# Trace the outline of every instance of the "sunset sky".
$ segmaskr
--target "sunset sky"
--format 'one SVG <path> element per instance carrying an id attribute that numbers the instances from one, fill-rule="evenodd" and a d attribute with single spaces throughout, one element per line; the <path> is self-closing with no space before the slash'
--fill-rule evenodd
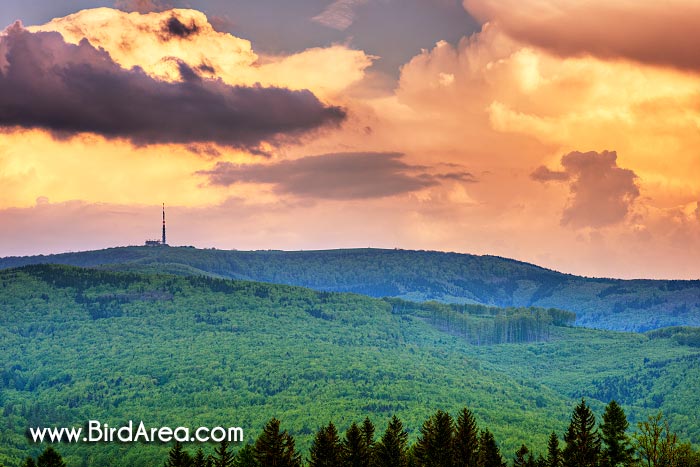
<path id="1" fill-rule="evenodd" d="M 0 130 L 0 256 L 54 253 L 138 244 L 159 236 L 161 202 L 167 203 L 169 244 L 228 249 L 315 249 L 361 247 L 424 249 L 504 256 L 571 273 L 590 276 L 700 279 L 700 28 L 700 3 L 695 0 L 642 1 L 636 0 L 108 0 L 3 0 L 0 20 Z"/>

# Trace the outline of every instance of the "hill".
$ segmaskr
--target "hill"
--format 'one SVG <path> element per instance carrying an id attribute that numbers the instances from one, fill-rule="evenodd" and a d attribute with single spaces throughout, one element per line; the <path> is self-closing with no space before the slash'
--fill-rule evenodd
<path id="1" fill-rule="evenodd" d="M 10 466 L 29 453 L 36 455 L 43 447 L 29 444 L 23 432 L 30 426 L 78 426 L 94 418 L 116 427 L 127 420 L 142 420 L 151 426 L 243 426 L 249 441 L 269 417 L 278 416 L 306 450 L 316 429 L 332 419 L 343 432 L 349 423 L 369 415 L 380 428 L 396 413 L 414 430 L 438 408 L 455 412 L 466 404 L 474 411 L 481 425 L 491 428 L 508 458 L 522 442 L 543 453 L 551 430 L 562 434 L 574 404 L 585 396 L 599 416 L 611 396 L 621 401 L 632 422 L 662 409 L 681 438 L 700 444 L 700 421 L 694 416 L 700 403 L 700 348 L 695 346 L 692 328 L 675 328 L 650 335 L 586 329 L 546 323 L 547 333 L 530 342 L 479 346 L 435 316 L 467 315 L 487 323 L 530 314 L 545 314 L 547 310 L 501 310 L 383 300 L 354 294 L 321 292 L 299 287 L 203 277 L 110 272 L 64 266 L 41 265 L 0 271 L 0 403 L 3 408 L 0 445 L 0 461 Z M 133 466 L 160 465 L 169 446 L 113 443 L 96 445 L 60 445 L 70 464 Z"/>
<path id="2" fill-rule="evenodd" d="M 44 256 L 1 258 L 0 269 L 40 263 L 54 263 L 121 271 L 152 272 L 166 272 L 183 275 L 197 274 L 301 286 L 323 291 L 353 292 L 374 297 L 396 297 L 416 301 L 434 300 L 446 303 L 475 303 L 504 307 L 551 307 L 570 310 L 578 315 L 577 325 L 604 329 L 640 332 L 670 326 L 700 326 L 700 281 L 652 280 L 623 280 L 579 277 L 500 257 L 426 251 L 364 249 L 315 251 L 240 251 L 202 250 L 188 247 L 168 248 L 125 247 L 93 251 Z"/>

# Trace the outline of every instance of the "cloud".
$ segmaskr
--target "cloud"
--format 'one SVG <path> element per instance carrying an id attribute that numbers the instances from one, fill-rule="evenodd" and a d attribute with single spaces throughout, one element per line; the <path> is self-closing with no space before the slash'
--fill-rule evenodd
<path id="1" fill-rule="evenodd" d="M 694 72 L 700 68 L 700 57 L 694 44 L 700 43 L 700 3 L 694 0 L 671 0 L 664 2 L 638 1 L 578 0 L 464 0 L 464 5 L 468 12 L 481 21 L 499 24 L 512 38 L 538 46 L 564 57 L 590 55 L 605 59 L 627 59 L 639 62 L 673 67 Z"/>
<path id="2" fill-rule="evenodd" d="M 170 4 L 159 0 L 117 0 L 115 3 L 115 8 L 128 12 L 148 13 L 162 11 L 172 8 Z"/>
<path id="3" fill-rule="evenodd" d="M 700 201 L 696 202 L 696 208 L 694 212 L 695 218 L 699 223 L 700 221 Z"/>
<path id="4" fill-rule="evenodd" d="M 312 18 L 312 20 L 325 26 L 342 31 L 348 28 L 355 21 L 356 15 L 355 9 L 365 4 L 369 1 L 367 0 L 336 0 L 326 8 L 318 15 Z"/>
<path id="5" fill-rule="evenodd" d="M 634 172 L 617 166 L 617 155 L 615 151 L 591 152 L 584 153 L 575 151 L 564 155 L 560 161 L 565 171 L 553 171 L 543 166 L 535 170 L 530 176 L 540 182 L 552 181 L 570 181 L 570 197 L 561 219 L 562 225 L 569 225 L 576 228 L 587 227 L 597 228 L 615 224 L 625 219 L 634 201 L 640 194 L 636 181 L 637 177 Z"/>
<path id="6" fill-rule="evenodd" d="M 162 30 L 164 40 L 168 40 L 174 38 L 178 38 L 185 39 L 198 33 L 200 29 L 193 18 L 188 25 L 184 24 L 177 16 L 173 15 L 166 20 Z"/>
<path id="7" fill-rule="evenodd" d="M 545 166 L 541 166 L 531 173 L 531 179 L 542 182 L 555 181 L 565 181 L 570 179 L 570 175 L 566 172 L 558 171 L 554 171 L 550 169 Z"/>
<path id="8" fill-rule="evenodd" d="M 376 198 L 386 197 L 415 191 L 438 184 L 444 180 L 464 182 L 475 182 L 474 176 L 467 172 L 454 172 L 434 174 L 427 173 L 427 167 L 408 164 L 402 161 L 403 155 L 399 153 L 334 153 L 316 156 L 309 156 L 294 160 L 287 160 L 271 164 L 254 164 L 238 165 L 227 162 L 220 162 L 211 170 L 198 172 L 208 177 L 210 184 L 227 186 L 238 183 L 250 183 L 273 184 L 277 193 L 290 194 L 301 197 L 342 200 Z"/>
<path id="9" fill-rule="evenodd" d="M 256 53 L 250 41 L 219 31 L 231 27 L 223 24 L 220 17 L 209 18 L 202 12 L 190 9 L 180 9 L 144 14 L 130 13 L 108 8 L 96 8 L 80 11 L 62 18 L 55 18 L 44 25 L 27 27 L 31 31 L 53 31 L 61 33 L 66 42 L 76 44 L 86 38 L 94 47 L 104 49 L 117 64 L 126 69 L 138 67 L 151 77 L 166 81 L 179 81 L 181 77 L 176 58 L 203 72 L 210 77 L 215 77 L 230 85 L 280 87 L 296 90 L 309 90 L 324 101 L 344 101 L 349 86 L 362 80 L 365 75 L 364 70 L 372 64 L 373 57 L 360 50 L 354 50 L 345 45 L 312 48 L 289 55 L 264 56 Z"/>
<path id="10" fill-rule="evenodd" d="M 138 145 L 165 143 L 212 143 L 255 151 L 264 142 L 290 141 L 322 126 L 339 124 L 346 116 L 341 108 L 325 106 L 308 90 L 294 91 L 282 88 L 255 86 L 230 86 L 219 80 L 202 78 L 182 60 L 176 60 L 181 82 L 168 82 L 154 79 L 137 67 L 127 70 L 116 64 L 104 50 L 95 48 L 86 39 L 75 45 L 66 43 L 60 34 L 52 32 L 31 33 L 15 23 L 0 38 L 0 126 L 47 130 L 58 136 L 70 136 L 80 133 L 93 133 L 109 138 L 125 138 Z"/>

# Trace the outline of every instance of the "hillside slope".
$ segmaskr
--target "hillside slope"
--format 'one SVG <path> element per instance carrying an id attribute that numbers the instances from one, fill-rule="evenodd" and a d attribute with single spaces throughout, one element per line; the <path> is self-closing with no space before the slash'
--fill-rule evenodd
<path id="1" fill-rule="evenodd" d="M 700 401 L 700 349 L 672 338 L 678 330 L 653 336 L 553 326 L 548 342 L 478 346 L 431 325 L 425 318 L 379 300 L 358 295 L 320 292 L 297 287 L 196 277 L 105 272 L 62 266 L 33 266 L 0 272 L 0 395 L 3 408 L 0 449 L 0 461 L 10 465 L 40 447 L 28 443 L 23 432 L 30 426 L 79 426 L 91 418 L 116 426 L 128 420 L 142 420 L 152 426 L 211 426 L 235 424 L 254 431 L 273 415 L 282 419 L 306 450 L 315 429 L 332 419 L 343 431 L 350 422 L 369 416 L 381 427 L 395 413 L 414 429 L 438 407 L 453 412 L 466 405 L 474 410 L 480 422 L 492 429 L 507 454 L 524 442 L 543 453 L 550 431 L 563 433 L 570 411 L 580 397 L 586 397 L 599 415 L 611 396 L 620 399 L 633 422 L 662 409 L 682 439 L 700 443 L 700 423 L 694 412 Z M 80 459 L 90 457 L 90 465 L 160 465 L 168 446 L 112 444 L 60 446 L 72 465 L 82 465 Z"/>
<path id="2" fill-rule="evenodd" d="M 103 250 L 43 256 L 0 258 L 0 269 L 39 263 L 52 263 L 126 271 L 165 272 L 183 275 L 198 274 L 302 286 L 318 290 L 352 292 L 375 297 L 391 296 L 417 301 L 434 300 L 450 303 L 477 303 L 499 306 L 529 306 L 552 307 L 570 310 L 578 315 L 578 325 L 603 329 L 641 331 L 670 326 L 700 326 L 700 281 L 652 280 L 623 280 L 588 278 L 560 273 L 529 264 L 499 257 L 423 251 L 366 249 L 286 252 L 282 251 L 239 251 L 203 250 L 186 247 L 168 248 L 124 247 Z"/>

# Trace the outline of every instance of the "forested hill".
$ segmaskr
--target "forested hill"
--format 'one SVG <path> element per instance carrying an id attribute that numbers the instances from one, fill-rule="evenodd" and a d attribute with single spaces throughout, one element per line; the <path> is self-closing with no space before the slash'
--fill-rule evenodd
<path id="1" fill-rule="evenodd" d="M 343 433 L 352 422 L 368 416 L 382 430 L 394 414 L 407 424 L 411 443 L 418 439 L 420 424 L 438 408 L 454 413 L 466 405 L 473 411 L 480 426 L 489 428 L 509 458 L 524 442 L 536 453 L 545 453 L 550 432 L 565 433 L 571 407 L 585 397 L 599 418 L 609 400 L 619 401 L 633 426 L 662 410 L 680 441 L 700 446 L 700 422 L 695 415 L 700 404 L 700 336 L 696 328 L 674 328 L 647 334 L 624 333 L 567 326 L 567 312 L 548 309 L 497 309 L 476 305 L 417 304 L 396 299 L 377 299 L 355 294 L 319 292 L 299 287 L 203 277 L 110 272 L 65 266 L 41 265 L 0 271 L 0 464 L 17 467 L 28 454 L 35 457 L 47 446 L 27 441 L 27 427 L 82 426 L 88 420 L 99 420 L 113 428 L 133 419 L 149 426 L 242 426 L 248 441 L 255 439 L 266 420 L 277 416 L 299 442 L 298 447 L 306 454 L 317 429 L 332 420 Z M 128 467 L 161 466 L 170 446 L 159 443 L 63 443 L 58 447 L 69 465 Z"/>
<path id="2" fill-rule="evenodd" d="M 577 313 L 579 325 L 606 329 L 643 331 L 669 326 L 700 325 L 700 281 L 650 280 L 624 280 L 587 278 L 561 273 L 525 263 L 498 257 L 424 251 L 365 249 L 314 251 L 241 251 L 203 250 L 187 247 L 168 248 L 124 247 L 93 251 L 44 256 L 0 258 L 0 269 L 39 263 L 52 263 L 126 271 L 165 272 L 186 275 L 200 274 L 302 286 L 324 291 L 347 291 L 378 297 L 397 297 L 417 301 L 435 300 L 450 303 L 475 303 L 499 306 L 533 306 L 566 309 Z"/>

